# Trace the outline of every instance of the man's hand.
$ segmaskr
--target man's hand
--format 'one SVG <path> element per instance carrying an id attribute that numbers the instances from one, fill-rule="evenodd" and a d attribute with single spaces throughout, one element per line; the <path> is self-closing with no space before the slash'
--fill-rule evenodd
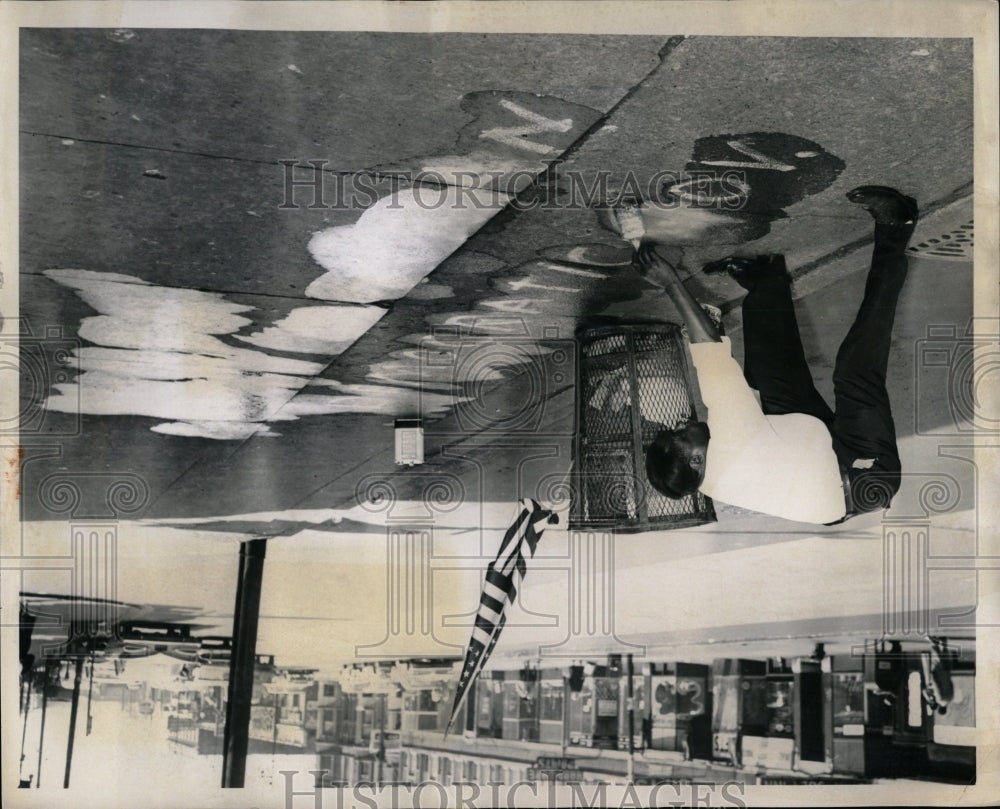
<path id="1" fill-rule="evenodd" d="M 655 243 L 643 241 L 636 251 L 633 261 L 633 267 L 644 277 L 663 288 L 682 318 L 690 342 L 717 342 L 721 340 L 717 327 L 683 284 L 674 267 L 656 249 Z"/>
<path id="2" fill-rule="evenodd" d="M 654 242 L 643 241 L 633 256 L 632 265 L 644 278 L 664 288 L 671 283 L 677 283 L 678 279 L 674 267 L 660 255 L 656 251 Z"/>

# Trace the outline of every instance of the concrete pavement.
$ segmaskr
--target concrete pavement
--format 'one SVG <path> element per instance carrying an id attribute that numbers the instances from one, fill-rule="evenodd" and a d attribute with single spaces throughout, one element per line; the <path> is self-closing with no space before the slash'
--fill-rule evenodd
<path id="1" fill-rule="evenodd" d="M 792 267 L 806 265 L 816 277 L 828 258 L 863 239 L 868 217 L 843 201 L 843 190 L 870 179 L 895 184 L 916 195 L 926 211 L 960 197 L 971 181 L 971 97 L 968 44 L 959 40 L 891 40 L 567 38 L 444 36 L 430 52 L 421 37 L 390 40 L 388 35 L 265 34 L 260 32 L 135 32 L 117 35 L 31 31 L 23 35 L 22 173 L 22 307 L 31 324 L 63 323 L 71 335 L 89 310 L 69 287 L 39 276 L 47 268 L 72 267 L 131 275 L 154 285 L 221 293 L 251 320 L 235 337 L 274 327 L 311 302 L 302 295 L 319 271 L 306 249 L 312 231 L 356 222 L 358 211 L 333 208 L 278 209 L 285 187 L 280 159 L 327 160 L 325 175 L 346 177 L 344 194 L 357 202 L 364 167 L 426 168 L 469 147 L 468 94 L 493 87 L 545 95 L 537 109 L 557 121 L 573 108 L 585 117 L 544 160 L 557 159 L 561 184 L 573 171 L 586 180 L 605 170 L 615 180 L 695 168 L 696 142 L 762 132 L 812 142 L 845 166 L 834 179 L 813 175 L 806 159 L 772 153 L 768 158 L 794 170 L 756 169 L 758 220 L 750 231 L 714 228 L 685 246 L 685 267 L 695 275 L 702 259 L 735 250 L 785 252 Z M 537 263 L 538 254 L 589 243 L 621 244 L 590 209 L 506 211 L 476 233 L 339 356 L 317 355 L 325 388 L 305 390 L 299 420 L 270 422 L 282 436 L 216 441 L 152 433 L 160 420 L 143 411 L 91 415 L 94 390 L 82 384 L 81 439 L 64 438 L 60 468 L 91 469 L 93 436 L 109 436 L 100 453 L 100 469 L 140 473 L 150 490 L 145 516 L 180 516 L 349 503 L 361 471 L 387 471 L 391 417 L 417 413 L 431 398 L 412 393 L 421 384 L 411 348 L 440 324 L 510 313 L 534 339 L 546 328 L 564 339 L 580 319 L 607 310 L 631 317 L 670 317 L 630 270 L 604 271 L 599 277 L 559 273 Z M 803 318 L 804 337 L 824 388 L 835 341 L 828 324 L 843 322 L 851 307 L 840 294 L 817 297 L 816 315 Z M 931 299 L 949 309 L 915 309 L 899 343 L 914 340 L 924 322 L 963 322 L 971 306 L 965 283 Z M 692 279 L 695 292 L 731 308 L 740 290 L 725 278 Z M 486 445 L 506 439 L 502 403 L 493 427 L 485 421 L 477 439 Z M 542 401 L 546 431 L 560 436 L 566 408 Z M 283 411 L 250 402 L 242 409 L 262 427 Z M 77 416 L 48 412 L 49 433 L 73 432 Z M 41 460 L 24 470 L 29 487 L 55 466 Z M 456 390 L 438 388 L 437 416 L 451 408 Z M 506 367 L 510 410 L 518 398 L 516 367 Z M 763 159 L 730 149 L 723 162 L 758 164 Z M 572 292 L 530 289 L 531 306 L 521 303 L 525 282 Z M 56 517 L 27 498 L 28 515 Z M 332 392 L 342 395 L 335 405 L 315 396 Z M 762 230 L 768 231 L 748 245 L 737 242 Z"/>

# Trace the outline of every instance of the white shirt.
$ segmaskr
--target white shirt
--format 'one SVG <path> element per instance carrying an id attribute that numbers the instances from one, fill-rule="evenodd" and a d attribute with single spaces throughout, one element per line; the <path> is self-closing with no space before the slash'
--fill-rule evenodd
<path id="1" fill-rule="evenodd" d="M 708 409 L 710 437 L 706 458 L 706 474 L 700 490 L 711 498 L 733 505 L 791 520 L 819 524 L 832 523 L 844 517 L 846 510 L 842 480 L 830 433 L 822 421 L 807 414 L 765 415 L 732 355 L 730 339 L 723 337 L 721 342 L 690 343 L 690 348 L 703 401 Z"/>

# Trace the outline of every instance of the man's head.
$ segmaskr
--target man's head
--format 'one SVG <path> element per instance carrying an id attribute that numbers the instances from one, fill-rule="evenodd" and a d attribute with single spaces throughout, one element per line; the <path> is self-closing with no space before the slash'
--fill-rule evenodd
<path id="1" fill-rule="evenodd" d="M 662 430 L 655 438 L 646 453 L 646 471 L 649 482 L 657 491 L 673 499 L 677 499 L 693 493 L 701 486 L 705 473 L 705 462 L 710 434 L 706 423 L 691 421 L 675 429 Z"/>

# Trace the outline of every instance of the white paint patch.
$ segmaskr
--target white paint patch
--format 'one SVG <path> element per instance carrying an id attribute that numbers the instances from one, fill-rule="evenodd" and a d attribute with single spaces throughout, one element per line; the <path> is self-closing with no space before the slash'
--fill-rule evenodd
<path id="1" fill-rule="evenodd" d="M 187 289 L 160 287 L 129 275 L 72 269 L 45 270 L 44 275 L 62 285 L 75 289 L 82 300 L 99 312 L 100 316 L 84 318 L 79 331 L 79 337 L 97 344 L 127 348 L 200 353 L 220 357 L 233 350 L 213 335 L 232 333 L 250 324 L 252 320 L 239 314 L 254 308 L 228 301 L 220 294 Z"/>
<path id="2" fill-rule="evenodd" d="M 302 393 L 295 397 L 283 410 L 283 414 L 293 417 L 353 413 L 381 414 L 395 416 L 401 413 L 418 413 L 425 418 L 445 415 L 454 405 L 466 399 L 452 395 L 434 393 L 413 388 L 372 384 L 344 384 L 330 380 L 316 380 L 339 391 L 340 395 L 329 395 Z"/>
<path id="3" fill-rule="evenodd" d="M 509 127 L 498 127 L 483 131 L 480 135 L 481 139 L 494 141 L 515 149 L 541 154 L 549 154 L 558 151 L 557 147 L 530 140 L 528 136 L 540 135 L 549 132 L 565 133 L 571 130 L 574 121 L 570 118 L 558 120 L 548 118 L 507 99 L 500 100 L 500 106 L 521 118 L 525 123 Z"/>
<path id="4" fill-rule="evenodd" d="M 343 352 L 384 316 L 386 310 L 375 306 L 356 306 L 343 305 L 303 307 L 291 310 L 285 318 L 259 332 L 247 336 L 237 335 L 237 339 L 257 347 L 289 352 L 308 353 L 335 356 Z"/>
<path id="5" fill-rule="evenodd" d="M 310 376 L 322 370 L 323 365 L 319 363 L 272 357 L 264 353 L 234 348 L 236 364 L 231 357 L 211 356 L 183 351 L 158 350 L 139 348 L 114 348 L 94 346 L 82 346 L 76 353 L 79 368 L 84 371 L 134 378 L 138 380 L 182 381 L 209 381 L 213 375 L 225 375 L 235 369 L 257 379 L 267 375 L 291 375 Z"/>
<path id="6" fill-rule="evenodd" d="M 519 368 L 538 364 L 544 356 L 552 353 L 554 349 L 521 342 L 496 341 L 493 337 L 464 337 L 453 340 L 438 340 L 431 336 L 409 335 L 403 341 L 416 343 L 420 348 L 392 352 L 388 358 L 370 366 L 367 380 L 392 386 L 413 388 L 442 395 L 442 401 L 450 395 L 455 402 L 468 400 L 462 393 L 471 388 L 477 389 L 484 383 L 500 383 Z"/>
<path id="7" fill-rule="evenodd" d="M 918 50 L 911 51 L 910 54 L 916 56 L 929 56 L 930 54 L 929 50 L 925 49 L 916 49 Z"/>
<path id="8" fill-rule="evenodd" d="M 450 392 L 460 384 L 462 380 L 457 376 L 462 371 L 451 362 L 434 364 L 405 356 L 395 357 L 372 364 L 366 377 L 373 382 L 416 389 L 433 390 Z M 484 362 L 475 367 L 475 381 L 499 381 L 504 377 L 496 368 L 487 364 L 489 358 L 484 358 Z"/>
<path id="9" fill-rule="evenodd" d="M 523 288 L 536 289 L 552 292 L 561 292 L 577 294 L 581 292 L 580 288 L 554 286 L 536 283 L 533 277 L 530 276 L 504 282 L 506 291 L 517 292 Z"/>
<path id="10" fill-rule="evenodd" d="M 507 196 L 482 189 L 446 187 L 434 188 L 417 186 L 382 198 L 353 225 L 334 227 L 315 234 L 307 246 L 313 257 L 327 272 L 307 287 L 306 295 L 324 300 L 362 303 L 398 299 L 406 294 L 509 202 Z"/>
<path id="11" fill-rule="evenodd" d="M 542 315 L 543 311 L 538 305 L 548 303 L 549 299 L 529 298 L 516 299 L 514 298 L 505 298 L 503 299 L 489 299 L 481 301 L 476 305 L 505 313 L 514 313 L 528 315 Z"/>
<path id="12" fill-rule="evenodd" d="M 579 246 L 571 249 L 567 255 L 567 260 L 599 266 L 618 267 L 626 263 L 620 260 L 608 261 L 600 261 L 595 259 L 591 254 L 593 251 L 587 246 Z M 570 269 L 576 269 L 576 274 L 597 278 L 608 278 L 607 274 L 578 269 L 576 268 Z M 551 269 L 556 269 L 560 271 L 565 271 L 565 269 L 558 265 L 547 265 Z"/>
<path id="13" fill-rule="evenodd" d="M 151 429 L 166 434 L 239 441 L 252 435 L 273 435 L 266 423 L 297 419 L 295 408 L 285 409 L 291 399 L 325 367 L 325 363 L 271 356 L 258 347 L 333 357 L 361 335 L 384 314 L 378 307 L 313 306 L 292 310 L 286 318 L 257 333 L 243 337 L 234 334 L 253 322 L 243 314 L 254 308 L 229 301 L 222 294 L 158 286 L 127 275 L 79 270 L 48 270 L 46 276 L 72 289 L 99 314 L 83 318 L 77 334 L 92 345 L 79 348 L 74 355 L 80 373 L 73 381 L 58 385 L 46 403 L 49 410 L 104 415 L 137 415 L 170 420 Z M 312 401 L 297 412 L 343 412 L 337 402 L 329 401 L 325 410 Z M 228 344 L 220 336 L 234 336 L 251 345 L 245 348 Z"/>
<path id="14" fill-rule="evenodd" d="M 84 413 L 99 415 L 128 414 L 201 423 L 205 421 L 236 422 L 250 424 L 288 418 L 277 412 L 309 379 L 281 374 L 263 374 L 243 371 L 232 365 L 215 364 L 216 371 L 205 371 L 205 366 L 198 367 L 199 357 L 190 357 L 192 372 L 203 376 L 180 380 L 153 380 L 121 373 L 121 364 L 109 370 L 84 370 L 73 383 L 55 385 L 57 393 L 50 396 L 46 406 L 52 411 L 75 412 L 78 404 Z"/>
<path id="15" fill-rule="evenodd" d="M 202 421 L 198 422 L 173 422 L 160 424 L 150 428 L 155 432 L 178 436 L 211 438 L 219 440 L 244 440 L 252 436 L 277 437 L 281 434 L 271 431 L 266 425 L 237 422 L 212 421 Z"/>
<path id="16" fill-rule="evenodd" d="M 448 285 L 433 283 L 428 283 L 426 281 L 417 285 L 408 295 L 408 299 L 419 300 L 436 300 L 455 296 L 453 288 Z"/>
<path id="17" fill-rule="evenodd" d="M 720 236 L 722 231 L 727 231 L 742 222 L 738 218 L 709 209 L 690 207 L 667 207 L 655 205 L 646 205 L 642 210 L 647 236 L 654 241 L 677 244 L 687 244 L 713 237 L 715 230 Z"/>
<path id="18" fill-rule="evenodd" d="M 547 169 L 547 161 L 507 157 L 480 151 L 465 155 L 451 155 L 428 158 L 429 162 L 422 165 L 420 170 L 425 174 L 439 175 L 444 183 L 467 188 L 490 188 L 502 193 L 513 194 L 528 186 L 539 173 Z"/>

